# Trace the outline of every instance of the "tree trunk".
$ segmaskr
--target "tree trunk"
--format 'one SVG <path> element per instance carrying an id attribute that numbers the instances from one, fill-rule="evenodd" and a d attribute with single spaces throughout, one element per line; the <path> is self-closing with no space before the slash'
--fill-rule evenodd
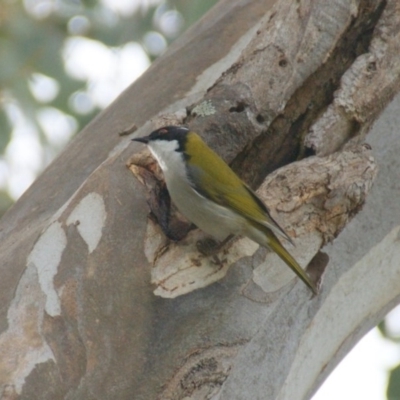
<path id="1" fill-rule="evenodd" d="M 400 301 L 399 192 L 400 148 L 394 127 L 398 126 L 400 99 L 395 100 L 375 127 L 367 145 L 363 142 L 374 121 L 398 91 L 400 80 L 400 5 L 397 0 L 310 1 L 223 0 L 166 52 L 148 71 L 78 135 L 59 158 L 39 178 L 1 221 L 0 268 L 0 399 L 238 399 L 309 399 L 334 367 L 370 328 Z M 128 136 L 117 135 L 135 124 L 137 137 L 168 123 L 186 124 L 199 133 L 260 195 L 297 245 L 289 249 L 320 285 L 320 294 L 314 297 L 275 256 L 243 237 L 232 243 L 216 259 L 200 256 L 194 244 L 203 234 L 194 229 L 176 244 L 165 236 L 168 200 L 162 190 L 161 176 L 150 156 Z M 175 231 L 182 233 L 183 223 L 172 218 Z M 380 173 L 367 199 L 379 166 Z"/>

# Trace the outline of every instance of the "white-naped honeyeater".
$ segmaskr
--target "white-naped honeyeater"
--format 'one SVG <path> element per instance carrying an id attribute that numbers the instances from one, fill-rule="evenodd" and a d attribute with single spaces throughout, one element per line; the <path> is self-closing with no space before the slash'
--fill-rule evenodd
<path id="1" fill-rule="evenodd" d="M 221 241 L 232 235 L 242 235 L 275 252 L 300 278 L 316 295 L 317 288 L 297 262 L 281 244 L 276 235 L 280 236 L 292 243 L 290 238 L 271 216 L 269 210 L 259 198 L 232 170 L 215 152 L 208 147 L 198 134 L 182 126 L 166 126 L 152 132 L 149 136 L 132 139 L 147 145 L 162 169 L 167 187 L 172 200 L 182 214 L 204 232 Z"/>

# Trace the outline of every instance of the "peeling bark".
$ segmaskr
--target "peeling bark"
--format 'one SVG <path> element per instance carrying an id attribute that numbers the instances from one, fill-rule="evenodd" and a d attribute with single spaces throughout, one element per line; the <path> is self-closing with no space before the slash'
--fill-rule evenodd
<path id="1" fill-rule="evenodd" d="M 398 226 L 400 219 L 398 173 L 400 166 L 397 135 L 399 99 L 388 110 L 393 125 L 379 121 L 368 138 L 373 150 L 363 143 L 374 121 L 398 91 L 400 70 L 399 42 L 400 8 L 396 0 L 302 1 L 223 0 L 179 40 L 128 90 L 81 132 L 0 222 L 0 399 L 185 399 L 308 399 L 351 347 L 400 300 Z M 187 235 L 179 242 L 170 242 L 155 221 L 170 227 L 164 210 L 170 208 L 156 169 L 150 168 L 129 135 L 146 135 L 158 125 L 181 121 L 196 131 L 260 194 L 296 242 L 292 254 L 318 278 L 324 269 L 321 293 L 316 298 L 273 256 L 245 238 L 231 244 L 216 265 L 200 257 L 193 247 L 201 233 L 186 226 Z M 181 220 L 169 233 L 175 240 L 185 225 Z M 135 178 L 125 165 L 133 157 Z M 187 293 L 174 299 L 155 296 L 153 291 L 167 297 Z M 149 219 L 149 204 L 156 213 Z M 381 172 L 371 189 L 378 167 Z"/>
<path id="2" fill-rule="evenodd" d="M 398 55 L 400 51 L 400 27 L 398 23 L 398 16 L 400 12 L 400 3 L 393 1 L 381 2 L 382 14 L 374 29 L 368 50 L 356 58 L 351 66 L 344 74 L 341 79 L 341 83 L 334 95 L 334 99 L 322 116 L 311 127 L 304 144 L 316 154 L 321 155 L 329 154 L 338 150 L 349 142 L 353 143 L 362 141 L 373 123 L 382 110 L 398 91 L 400 83 L 400 66 L 398 62 Z"/>

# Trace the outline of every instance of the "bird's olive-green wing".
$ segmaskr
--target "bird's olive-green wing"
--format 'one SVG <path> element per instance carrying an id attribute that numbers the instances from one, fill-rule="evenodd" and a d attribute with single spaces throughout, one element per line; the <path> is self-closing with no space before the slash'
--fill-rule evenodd
<path id="1" fill-rule="evenodd" d="M 284 231 L 271 216 L 267 208 L 264 204 L 257 196 L 232 170 L 216 153 L 207 146 L 197 134 L 190 132 L 190 136 L 185 145 L 185 153 L 190 155 L 188 162 L 188 174 L 193 188 L 203 196 L 221 205 L 229 207 L 236 212 L 269 228 L 289 240 L 291 240 Z"/>

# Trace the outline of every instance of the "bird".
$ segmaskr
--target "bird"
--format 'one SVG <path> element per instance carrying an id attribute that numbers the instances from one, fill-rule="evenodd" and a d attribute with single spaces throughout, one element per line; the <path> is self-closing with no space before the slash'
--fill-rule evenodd
<path id="1" fill-rule="evenodd" d="M 314 294 L 318 293 L 317 287 L 311 280 L 305 271 L 279 241 L 278 236 L 282 237 L 293 244 L 291 239 L 272 217 L 267 207 L 257 195 L 246 183 L 242 181 L 223 159 L 206 144 L 198 134 L 184 126 L 171 126 L 160 127 L 147 136 L 133 138 L 134 141 L 146 144 L 162 170 L 168 191 L 173 202 L 182 214 L 205 233 L 222 242 L 226 241 L 230 237 L 239 235 L 247 237 L 264 247 L 275 252 L 298 276 L 309 288 Z"/>

